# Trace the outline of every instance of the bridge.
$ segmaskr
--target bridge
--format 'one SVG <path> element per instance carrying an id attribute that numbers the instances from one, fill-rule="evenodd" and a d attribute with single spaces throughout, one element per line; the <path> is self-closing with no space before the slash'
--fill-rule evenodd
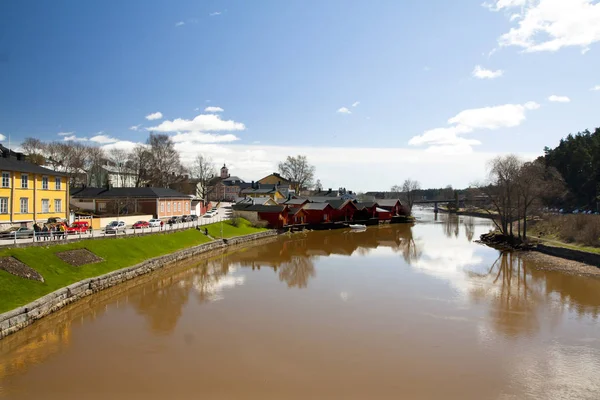
<path id="1" fill-rule="evenodd" d="M 439 210 L 438 204 L 442 203 L 443 204 L 456 203 L 458 199 L 454 199 L 430 200 L 424 199 L 422 200 L 416 200 L 412 203 L 414 204 L 433 204 L 434 208 L 434 212 L 437 213 Z M 464 208 L 464 199 L 459 199 L 458 201 L 458 205 L 460 208 L 461 204 Z"/>

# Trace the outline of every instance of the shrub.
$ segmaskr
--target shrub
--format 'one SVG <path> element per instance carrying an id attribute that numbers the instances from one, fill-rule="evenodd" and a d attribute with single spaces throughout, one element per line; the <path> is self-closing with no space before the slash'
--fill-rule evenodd
<path id="1" fill-rule="evenodd" d="M 230 221 L 229 223 L 234 227 L 239 227 L 241 224 L 241 218 L 238 216 L 234 216 Z"/>
<path id="2" fill-rule="evenodd" d="M 252 222 L 251 226 L 255 228 L 267 228 L 268 224 L 268 222 L 263 220 L 259 220 Z"/>

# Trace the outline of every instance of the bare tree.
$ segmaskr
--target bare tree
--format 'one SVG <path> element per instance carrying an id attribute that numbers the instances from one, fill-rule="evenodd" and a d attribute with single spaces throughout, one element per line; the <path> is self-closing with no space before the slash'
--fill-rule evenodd
<path id="1" fill-rule="evenodd" d="M 150 183 L 154 186 L 161 187 L 167 187 L 178 179 L 182 171 L 179 154 L 175 149 L 172 139 L 167 134 L 158 134 L 150 133 L 148 140 L 148 144 L 150 147 L 150 164 L 148 170 Z"/>
<path id="2" fill-rule="evenodd" d="M 421 187 L 419 182 L 415 180 L 409 178 L 404 181 L 402 185 L 402 189 L 401 191 L 403 195 L 403 199 L 405 200 L 409 212 L 412 212 L 413 205 L 415 200 L 415 191 L 419 190 Z"/>
<path id="3" fill-rule="evenodd" d="M 509 155 L 505 156 L 499 156 L 493 159 L 489 163 L 489 167 L 488 181 L 479 187 L 487 197 L 489 202 L 489 207 L 485 210 L 491 214 L 496 213 L 498 217 L 499 221 L 493 220 L 496 225 L 503 235 L 513 237 L 513 230 L 512 223 L 513 219 L 518 213 L 518 204 L 519 199 L 517 183 L 523 162 L 516 155 Z"/>
<path id="4" fill-rule="evenodd" d="M 208 195 L 209 189 L 209 185 L 210 181 L 215 175 L 215 168 L 211 158 L 198 154 L 190 168 L 191 176 L 198 181 L 199 186 L 196 190 L 196 195 L 202 199 L 206 201 Z"/>
<path id="5" fill-rule="evenodd" d="M 312 186 L 315 172 L 315 167 L 308 163 L 307 157 L 302 155 L 295 156 L 288 156 L 285 161 L 279 163 L 278 166 L 279 172 L 283 177 L 291 182 L 296 193 L 300 193 L 301 190 Z"/>
<path id="6" fill-rule="evenodd" d="M 317 179 L 315 185 L 315 190 L 320 192 L 321 191 L 323 190 L 323 187 L 321 183 L 320 179 Z"/>
<path id="7" fill-rule="evenodd" d="M 25 154 L 30 162 L 39 165 L 44 165 L 45 161 L 44 155 L 46 150 L 46 145 L 40 139 L 34 138 L 29 137 L 25 138 L 21 145 Z"/>
<path id="8" fill-rule="evenodd" d="M 111 167 L 117 175 L 117 185 L 124 187 L 126 183 L 129 170 L 127 163 L 129 159 L 129 152 L 123 149 L 114 148 L 107 151 L 107 157 Z"/>
<path id="9" fill-rule="evenodd" d="M 104 150 L 100 147 L 89 147 L 86 152 L 84 160 L 84 164 L 83 169 L 86 173 L 87 177 L 86 182 L 87 185 L 93 187 L 101 187 L 104 183 L 104 172 L 102 167 L 105 159 L 105 155 Z"/>
<path id="10" fill-rule="evenodd" d="M 152 155 L 145 145 L 138 144 L 134 148 L 129 155 L 128 165 L 135 175 L 136 177 L 135 187 L 142 187 L 149 179 L 148 169 L 150 166 L 152 159 Z"/>

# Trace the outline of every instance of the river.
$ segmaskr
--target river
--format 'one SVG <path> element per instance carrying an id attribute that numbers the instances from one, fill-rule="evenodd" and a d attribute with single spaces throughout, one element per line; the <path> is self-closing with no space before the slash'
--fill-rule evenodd
<path id="1" fill-rule="evenodd" d="M 90 296 L 0 341 L 0 398 L 25 399 L 457 399 L 600 399 L 600 279 L 544 270 L 514 254 L 503 254 L 473 241 L 491 228 L 489 220 L 442 215 L 435 222 L 432 213 L 418 212 L 418 224 L 371 227 L 362 233 L 345 230 L 285 235 L 247 248 L 233 249 L 208 259 L 194 260 Z"/>

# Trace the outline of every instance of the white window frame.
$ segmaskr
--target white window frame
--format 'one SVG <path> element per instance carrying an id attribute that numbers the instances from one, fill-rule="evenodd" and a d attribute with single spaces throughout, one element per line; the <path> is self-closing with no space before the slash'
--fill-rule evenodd
<path id="1" fill-rule="evenodd" d="M 55 190 L 61 190 L 61 178 L 59 177 L 55 177 Z"/>
<path id="2" fill-rule="evenodd" d="M 48 176 L 42 176 L 42 189 L 44 190 L 48 190 L 49 186 L 49 180 Z"/>
<path id="3" fill-rule="evenodd" d="M 21 188 L 26 189 L 28 189 L 28 174 L 21 174 Z M 24 184 L 25 182 L 25 186 Z"/>
<path id="4" fill-rule="evenodd" d="M 182 211 L 181 202 L 178 202 L 178 212 L 181 212 Z"/>
<path id="5" fill-rule="evenodd" d="M 50 212 L 50 200 L 48 199 L 42 199 L 41 213 L 46 213 L 46 214 Z M 45 205 L 46 207 L 43 206 Z"/>
<path id="6" fill-rule="evenodd" d="M 23 214 L 28 214 L 29 212 L 28 206 L 29 204 L 29 198 L 26 197 L 22 198 L 24 197 L 20 198 L 20 213 Z"/>
<path id="7" fill-rule="evenodd" d="M 167 202 L 167 212 L 170 213 L 171 211 L 171 202 Z"/>
<path id="8" fill-rule="evenodd" d="M 8 200 L 10 200 L 6 197 L 2 197 L 4 198 L 0 198 L 0 214 L 8 214 Z"/>
<path id="9" fill-rule="evenodd" d="M 160 210 L 161 214 L 164 213 L 165 208 L 165 204 L 166 203 L 162 202 L 160 204 Z"/>
<path id="10" fill-rule="evenodd" d="M 2 171 L 2 188 L 10 188 L 11 186 L 11 173 L 8 171 Z M 7 179 L 7 183 L 5 186 L 5 177 Z"/>
<path id="11" fill-rule="evenodd" d="M 54 202 L 55 213 L 61 213 L 62 211 L 62 199 L 55 199 Z"/>

